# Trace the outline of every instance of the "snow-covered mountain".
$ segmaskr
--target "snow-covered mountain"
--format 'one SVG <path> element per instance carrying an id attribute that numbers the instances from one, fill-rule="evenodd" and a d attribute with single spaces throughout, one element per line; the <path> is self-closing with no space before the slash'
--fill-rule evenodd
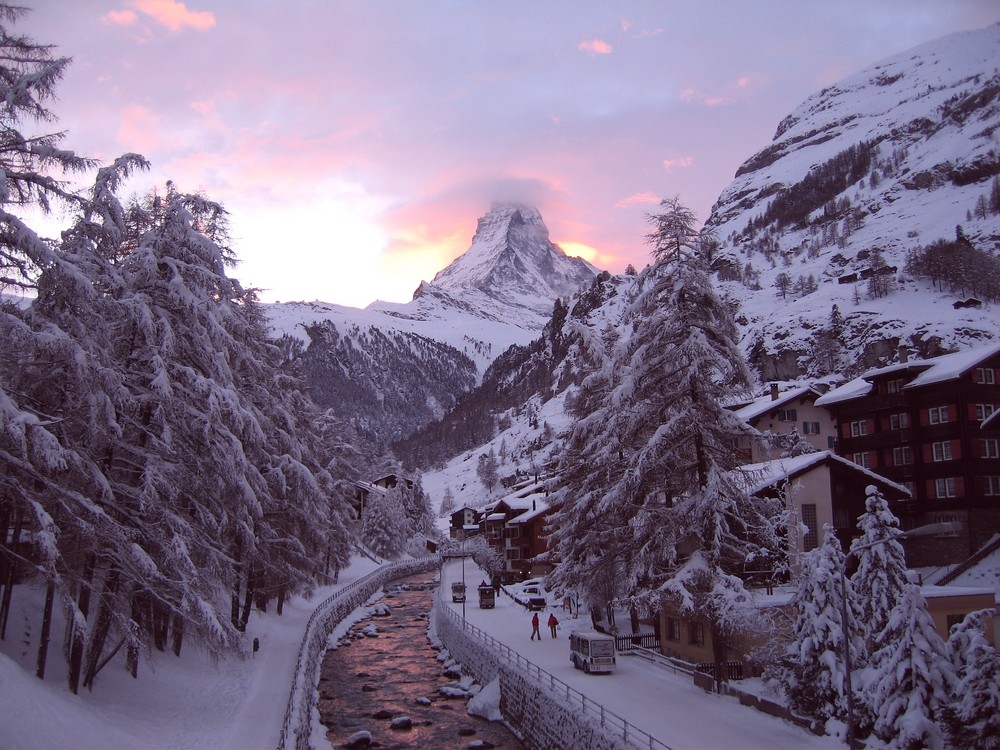
<path id="1" fill-rule="evenodd" d="M 597 275 L 598 270 L 581 258 L 569 257 L 556 245 L 550 241 L 548 231 L 539 212 L 532 207 L 509 203 L 494 204 L 489 213 L 480 219 L 470 249 L 435 276 L 430 285 L 436 292 L 443 292 L 472 301 L 481 309 L 505 317 L 516 311 L 522 319 L 530 319 L 535 313 L 535 321 L 530 325 L 539 331 L 551 314 L 553 301 L 557 298 L 567 298 Z M 416 295 L 427 294 L 427 285 L 422 285 Z"/>
<path id="2" fill-rule="evenodd" d="M 772 143 L 745 162 L 717 202 L 707 223 L 722 242 L 714 265 L 727 296 L 738 304 L 745 349 L 764 379 L 786 379 L 875 366 L 892 360 L 900 343 L 929 356 L 997 337 L 1000 327 L 995 288 L 979 277 L 978 284 L 933 283 L 906 270 L 908 253 L 940 240 L 955 241 L 957 224 L 973 250 L 995 257 L 1000 246 L 1000 214 L 988 209 L 1000 169 L 1000 24 L 980 30 L 952 35 L 881 62 L 811 96 L 780 123 Z M 817 354 L 816 334 L 828 330 L 833 304 L 845 319 L 838 352 Z M 881 265 L 887 271 L 876 279 L 889 287 L 872 291 L 871 268 Z M 978 297 L 983 307 L 953 307 L 953 302 Z"/>
<path id="3" fill-rule="evenodd" d="M 967 242 L 955 243 L 957 252 L 968 245 L 995 259 L 1000 249 L 1000 211 L 976 211 L 989 198 L 1000 169 L 1000 25 L 949 37 L 882 62 L 811 97 L 781 122 L 773 143 L 749 159 L 720 197 L 706 225 L 715 230 L 720 244 L 714 256 L 715 280 L 735 310 L 744 348 L 761 380 L 844 380 L 861 370 L 895 360 L 900 343 L 912 348 L 914 356 L 929 356 L 1000 338 L 1000 301 L 983 278 L 975 290 L 931 281 L 905 271 L 908 252 L 941 240 L 955 241 L 958 223 Z M 560 453 L 562 436 L 585 397 L 574 386 L 591 364 L 589 354 L 631 333 L 621 316 L 625 303 L 637 292 L 637 277 L 601 277 L 569 302 L 565 321 L 552 320 L 541 337 L 500 357 L 459 407 L 403 445 L 403 458 L 426 468 L 424 487 L 436 501 L 448 487 L 474 504 L 488 497 L 475 474 L 476 456 L 491 450 L 503 458 L 500 475 L 509 480 L 528 475 Z M 880 255 L 891 273 L 874 275 L 889 288 L 872 288 L 868 272 Z M 462 441 L 461 430 L 467 425 L 493 425 L 487 434 Z M 782 272 L 792 281 L 783 298 L 774 284 Z M 972 296 L 981 296 L 982 307 L 954 307 Z"/>
<path id="4" fill-rule="evenodd" d="M 517 204 L 496 204 L 479 222 L 469 249 L 428 283 L 422 282 L 409 303 L 374 302 L 363 310 L 321 302 L 291 302 L 264 306 L 275 333 L 291 335 L 309 345 L 305 355 L 306 372 L 315 400 L 353 422 L 362 434 L 382 445 L 410 434 L 414 429 L 443 414 L 461 394 L 478 382 L 487 366 L 512 344 L 524 345 L 537 337 L 550 317 L 557 298 L 570 296 L 578 287 L 594 278 L 599 272 L 582 259 L 568 257 L 552 241 L 537 209 Z"/>

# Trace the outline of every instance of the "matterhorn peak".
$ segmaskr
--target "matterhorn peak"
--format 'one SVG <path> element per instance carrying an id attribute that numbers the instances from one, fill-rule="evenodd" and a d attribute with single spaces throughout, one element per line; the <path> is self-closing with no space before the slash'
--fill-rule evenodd
<path id="1" fill-rule="evenodd" d="M 514 202 L 499 202 L 492 205 L 490 211 L 478 220 L 476 231 L 469 249 L 435 276 L 431 284 L 454 294 L 475 290 L 506 304 L 549 313 L 555 298 L 571 296 L 582 284 L 588 283 L 599 271 L 583 259 L 569 256 L 549 239 L 549 233 L 537 208 Z"/>

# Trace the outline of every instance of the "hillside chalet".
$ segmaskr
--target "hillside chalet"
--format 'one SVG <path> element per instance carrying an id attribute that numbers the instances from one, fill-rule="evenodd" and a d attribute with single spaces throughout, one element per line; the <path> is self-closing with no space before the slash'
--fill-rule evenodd
<path id="1" fill-rule="evenodd" d="M 944 521 L 961 521 L 963 530 L 952 535 L 907 541 L 907 559 L 913 567 L 962 561 L 1000 531 L 1000 422 L 989 418 L 1000 408 L 1000 343 L 925 360 L 908 361 L 872 370 L 819 398 L 815 403 L 832 411 L 838 431 L 837 453 L 910 489 L 913 499 L 898 510 L 903 528 Z"/>

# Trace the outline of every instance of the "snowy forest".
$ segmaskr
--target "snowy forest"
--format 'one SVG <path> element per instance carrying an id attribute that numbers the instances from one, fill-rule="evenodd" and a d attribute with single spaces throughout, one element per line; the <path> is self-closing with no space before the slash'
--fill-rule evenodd
<path id="1" fill-rule="evenodd" d="M 50 649 L 67 659 L 71 691 L 92 686 L 101 668 L 122 651 L 134 676 L 144 650 L 180 650 L 185 638 L 199 639 L 215 654 L 246 648 L 240 637 L 252 608 L 275 602 L 279 614 L 285 597 L 332 580 L 349 559 L 356 535 L 353 483 L 368 470 L 392 470 L 392 464 L 365 449 L 348 424 L 317 408 L 303 393 L 300 344 L 271 338 L 255 294 L 226 273 L 235 260 L 223 207 L 203 195 L 185 193 L 173 183 L 143 196 L 121 197 L 126 178 L 149 165 L 142 155 L 126 154 L 104 167 L 63 147 L 65 134 L 51 129 L 57 115 L 50 107 L 69 60 L 12 30 L 24 10 L 0 5 L 0 171 L 0 291 L 0 406 L 0 637 L 5 637 L 11 602 L 21 584 L 45 588 L 45 602 L 36 674 L 43 678 Z M 28 209 L 66 212 L 73 220 L 57 241 L 41 237 L 23 217 Z M 409 500 L 419 505 L 399 521 L 408 537 L 427 514 L 419 487 Z M 88 191 L 70 189 L 67 178 L 94 175 Z M 53 632 L 54 611 L 61 611 L 66 632 Z"/>

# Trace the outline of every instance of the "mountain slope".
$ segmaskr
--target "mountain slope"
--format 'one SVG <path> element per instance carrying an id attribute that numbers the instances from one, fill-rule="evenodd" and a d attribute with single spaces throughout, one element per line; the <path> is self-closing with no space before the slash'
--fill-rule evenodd
<path id="1" fill-rule="evenodd" d="M 526 344 L 538 336 L 551 314 L 556 299 L 568 296 L 598 272 L 581 259 L 568 257 L 550 241 L 540 214 L 531 207 L 498 203 L 480 221 L 469 250 L 436 276 L 432 283 L 422 282 L 409 303 L 375 302 L 363 310 L 319 302 L 265 305 L 274 332 L 296 338 L 309 346 L 303 358 L 314 400 L 352 422 L 361 434 L 380 445 L 406 437 L 419 427 L 440 416 L 477 381 L 491 361 L 513 344 Z"/>
<path id="2" fill-rule="evenodd" d="M 812 96 L 781 122 L 772 143 L 742 164 L 732 184 L 721 195 L 705 225 L 715 230 L 721 243 L 714 265 L 727 297 L 738 305 L 744 348 L 764 379 L 789 379 L 838 371 L 845 374 L 893 360 L 901 343 L 927 357 L 997 336 L 999 318 L 993 287 L 933 283 L 907 271 L 907 255 L 938 240 L 966 240 L 977 252 L 994 257 L 1000 247 L 1000 215 L 980 209 L 1000 170 L 1000 24 L 981 30 L 953 35 L 883 61 Z M 817 355 L 817 333 L 828 332 L 834 304 L 845 321 L 834 350 Z M 953 308 L 953 303 L 976 293 L 984 304 L 979 308 Z M 885 271 L 874 285 L 866 275 L 880 265 Z"/>

